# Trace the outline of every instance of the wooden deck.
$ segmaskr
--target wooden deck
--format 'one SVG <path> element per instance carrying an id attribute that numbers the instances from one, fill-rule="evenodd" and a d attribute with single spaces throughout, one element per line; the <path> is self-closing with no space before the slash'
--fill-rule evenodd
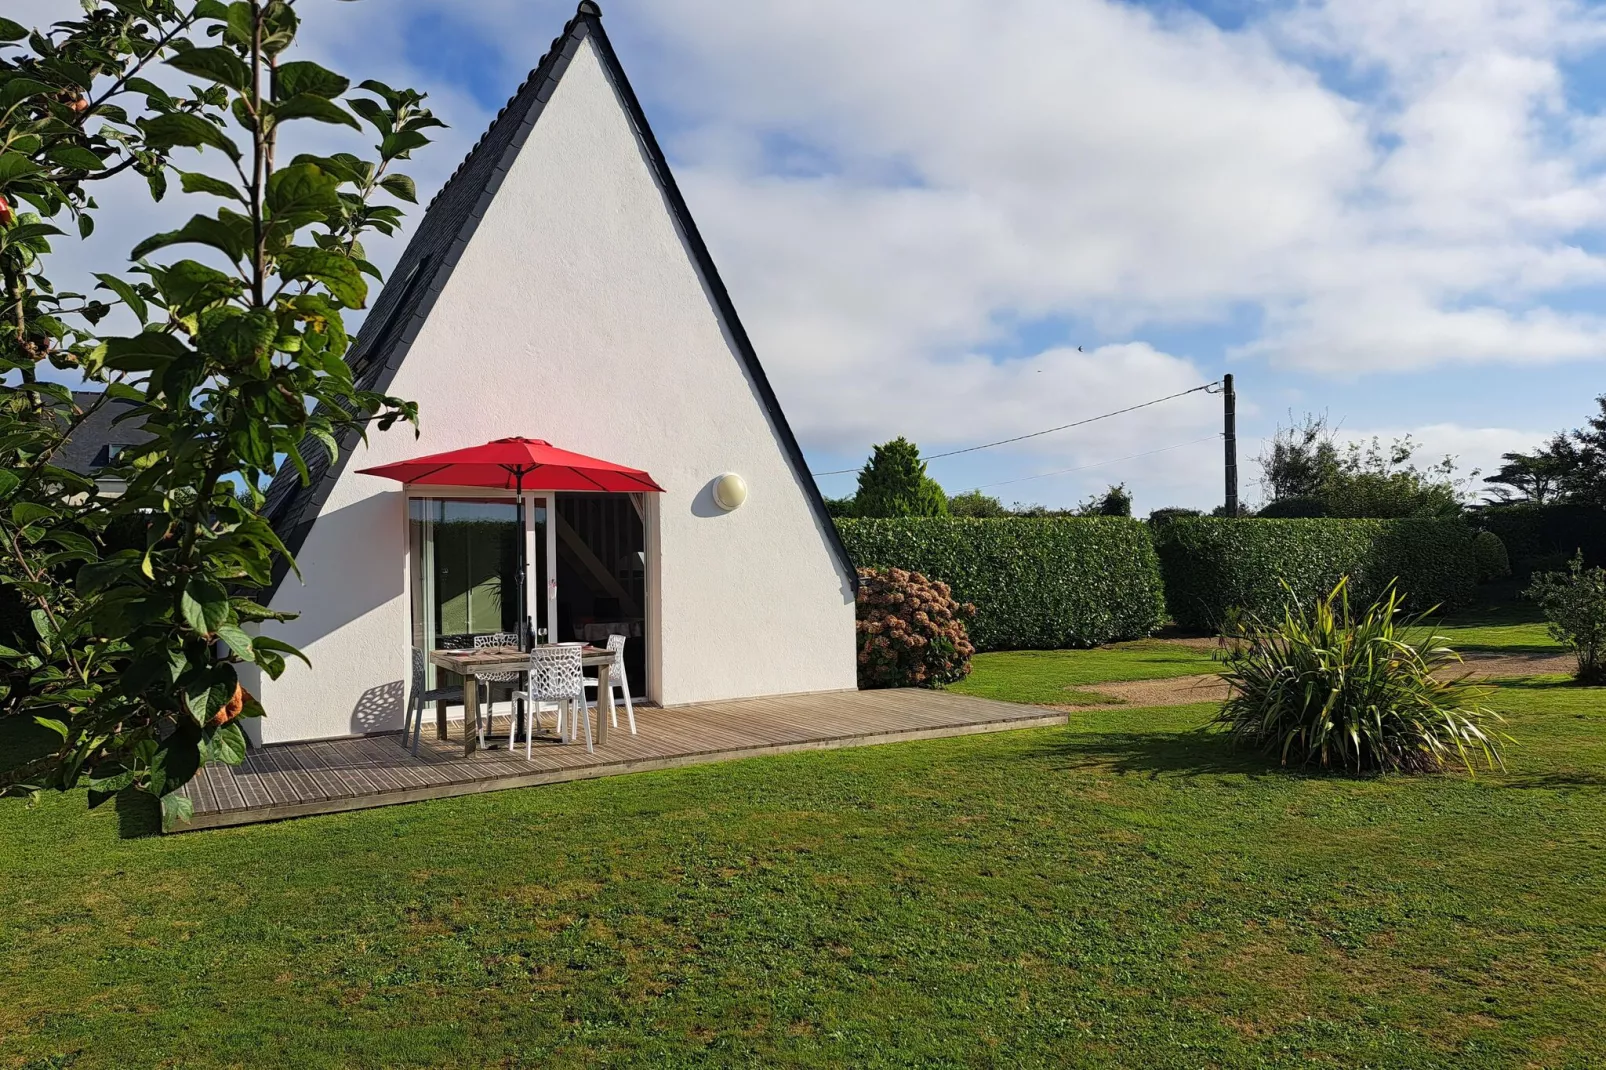
<path id="1" fill-rule="evenodd" d="M 183 790 L 195 805 L 192 819 L 174 831 L 236 825 L 770 754 L 934 738 L 1065 723 L 1065 713 L 939 691 L 907 689 L 783 696 L 677 707 L 636 709 L 639 734 L 632 737 L 621 718 L 606 747 L 588 755 L 584 746 L 536 742 L 532 759 L 526 762 L 523 747 L 479 751 L 467 759 L 462 755 L 461 722 L 452 723 L 452 740 L 438 741 L 429 723 L 417 758 L 401 747 L 399 734 L 269 745 L 253 749 L 240 766 L 209 765 Z M 505 744 L 506 718 L 498 718 Z"/>

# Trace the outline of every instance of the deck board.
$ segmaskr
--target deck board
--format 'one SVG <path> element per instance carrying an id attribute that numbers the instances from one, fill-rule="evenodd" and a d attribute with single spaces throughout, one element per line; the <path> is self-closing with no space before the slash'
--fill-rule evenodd
<path id="1" fill-rule="evenodd" d="M 386 805 L 797 750 L 855 746 L 1064 723 L 1063 712 L 931 690 L 903 689 L 777 696 L 666 708 L 636 707 L 639 734 L 632 737 L 621 709 L 620 727 L 611 731 L 608 745 L 589 754 L 583 746 L 537 742 L 527 762 L 522 745 L 504 750 L 509 720 L 505 714 L 494 718 L 492 737 L 499 746 L 463 757 L 462 722 L 454 722 L 450 740 L 437 740 L 427 724 L 417 757 L 401 745 L 398 733 L 270 745 L 253 749 L 239 767 L 208 765 L 184 790 L 194 805 L 193 817 L 175 831 L 243 824 Z"/>

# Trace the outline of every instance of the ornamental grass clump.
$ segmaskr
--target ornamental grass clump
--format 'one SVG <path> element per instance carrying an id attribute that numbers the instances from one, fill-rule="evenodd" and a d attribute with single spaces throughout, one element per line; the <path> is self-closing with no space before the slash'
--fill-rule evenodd
<path id="1" fill-rule="evenodd" d="M 1490 692 L 1449 673 L 1462 659 L 1416 617 L 1401 615 L 1402 596 L 1394 587 L 1358 616 L 1351 611 L 1346 579 L 1313 603 L 1290 599 L 1282 619 L 1272 624 L 1251 615 L 1241 625 L 1222 675 L 1233 693 L 1216 718 L 1238 742 L 1278 758 L 1283 765 L 1313 766 L 1350 773 L 1439 771 L 1454 763 L 1472 772 L 1477 761 L 1491 769 L 1504 767 L 1500 746 L 1510 738 L 1487 726 L 1502 719 L 1482 702 Z"/>
<path id="2" fill-rule="evenodd" d="M 976 613 L 974 605 L 957 603 L 946 583 L 930 580 L 920 573 L 895 569 L 861 569 L 857 601 L 858 683 L 861 688 L 935 686 L 959 680 L 969 674 L 972 649 L 964 622 Z"/>

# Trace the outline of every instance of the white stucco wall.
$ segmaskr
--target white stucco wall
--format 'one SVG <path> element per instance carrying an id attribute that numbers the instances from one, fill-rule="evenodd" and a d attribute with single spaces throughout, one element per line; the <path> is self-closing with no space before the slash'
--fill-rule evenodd
<path id="1" fill-rule="evenodd" d="M 837 562 L 697 272 L 590 40 L 581 45 L 391 384 L 390 393 L 420 401 L 422 438 L 401 430 L 378 434 L 347 465 L 298 556 L 305 583 L 287 577 L 272 603 L 301 617 L 270 629 L 306 651 L 314 668 L 294 662 L 279 681 L 256 682 L 269 716 L 260 726 L 263 741 L 327 737 L 398 727 L 407 674 L 408 607 L 404 502 L 397 484 L 356 473 L 356 469 L 519 434 L 650 471 L 666 491 L 658 501 L 651 614 L 659 623 L 656 696 L 664 704 L 855 687 L 853 609 L 848 576 Z M 739 472 L 750 487 L 747 503 L 728 515 L 713 507 L 708 484 L 725 471 Z"/>

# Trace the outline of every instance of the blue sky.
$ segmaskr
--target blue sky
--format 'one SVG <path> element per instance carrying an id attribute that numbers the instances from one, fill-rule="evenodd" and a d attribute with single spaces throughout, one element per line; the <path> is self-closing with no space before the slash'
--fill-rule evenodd
<path id="1" fill-rule="evenodd" d="M 1606 64 L 1606 11 L 1562 0 L 1210 0 L 1125 4 L 1099 0 L 818 0 L 814 3 L 611 0 L 603 17 L 812 464 L 820 471 L 857 465 L 872 443 L 904 433 L 933 453 L 1053 426 L 1235 373 L 1245 462 L 1287 414 L 1320 410 L 1355 435 L 1412 433 L 1430 454 L 1455 453 L 1472 468 L 1585 419 L 1606 387 Z M 454 128 L 413 169 L 427 192 L 448 174 L 574 10 L 569 2 L 407 0 L 337 4 L 302 1 L 307 54 L 426 91 Z M 1219 460 L 1217 399 L 1199 396 L 1026 444 L 933 462 L 932 473 L 952 491 L 991 483 L 1005 500 L 1073 503 L 1111 481 L 1126 481 L 1141 508 L 1219 501 Z M 68 14 L 61 0 L 24 0 L 35 20 Z M 826 493 L 849 493 L 852 477 L 827 477 Z M 1070 467 L 1084 472 L 1006 484 Z"/>

